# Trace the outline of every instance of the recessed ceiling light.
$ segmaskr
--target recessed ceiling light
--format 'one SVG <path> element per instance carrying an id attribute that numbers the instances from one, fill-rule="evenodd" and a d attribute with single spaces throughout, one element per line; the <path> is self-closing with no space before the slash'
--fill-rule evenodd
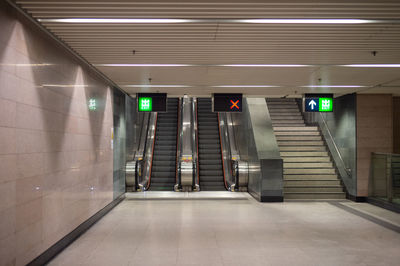
<path id="1" fill-rule="evenodd" d="M 271 19 L 267 18 L 251 19 L 209 19 L 205 18 L 201 19 L 186 19 L 164 18 L 63 18 L 59 19 L 55 18 L 50 18 L 46 19 L 38 19 L 39 22 L 73 23 L 107 23 L 144 24 L 155 23 L 159 24 L 170 23 L 247 23 L 270 24 L 355 24 L 378 23 L 394 23 L 399 22 L 396 20 L 377 20 L 355 19 L 285 19 Z"/>
<path id="2" fill-rule="evenodd" d="M 194 65 L 186 64 L 94 64 L 94 66 L 98 66 L 113 67 L 179 67 L 188 66 L 192 66 Z"/>
<path id="3" fill-rule="evenodd" d="M 304 85 L 306 86 L 302 86 L 300 87 L 309 88 L 359 88 L 366 87 L 368 86 L 356 85 Z"/>
<path id="4" fill-rule="evenodd" d="M 377 22 L 373 20 L 357 19 L 244 19 L 239 21 L 246 23 L 250 23 L 271 24 L 358 24 L 373 23 Z"/>
<path id="5" fill-rule="evenodd" d="M 120 23 L 125 24 L 136 23 L 140 24 L 145 23 L 184 23 L 191 22 L 191 20 L 189 19 L 145 19 L 127 19 L 105 18 L 64 18 L 62 19 L 38 19 L 39 22 L 49 22 L 70 23 Z"/>
<path id="6" fill-rule="evenodd" d="M 165 88 L 169 88 L 184 87 L 191 87 L 193 86 L 185 85 L 155 85 L 141 84 L 143 85 L 139 84 L 135 84 L 131 85 L 121 85 L 121 87 L 146 87 L 157 88 L 157 87 L 161 88 L 161 87 Z"/>
<path id="7" fill-rule="evenodd" d="M 212 86 L 210 87 L 225 88 L 266 88 L 279 87 L 281 86 L 269 85 L 215 85 L 217 86 Z"/>
<path id="8" fill-rule="evenodd" d="M 349 67 L 356 67 L 373 68 L 399 68 L 400 66 L 400 64 L 350 64 L 348 65 L 342 65 L 340 66 Z"/>
<path id="9" fill-rule="evenodd" d="M 233 67 L 310 67 L 314 65 L 308 65 L 290 64 L 228 64 L 226 65 L 218 65 L 216 66 Z"/>

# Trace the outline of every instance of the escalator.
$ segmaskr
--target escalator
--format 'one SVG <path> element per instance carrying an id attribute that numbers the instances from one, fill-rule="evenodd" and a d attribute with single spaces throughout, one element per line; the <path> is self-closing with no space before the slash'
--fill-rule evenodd
<path id="1" fill-rule="evenodd" d="M 199 98 L 197 106 L 198 126 L 198 145 L 199 165 L 200 185 L 200 189 L 204 191 L 222 191 L 226 190 L 225 185 L 222 160 L 220 138 L 218 119 L 218 114 L 211 111 L 212 105 L 211 98 Z"/>
<path id="2" fill-rule="evenodd" d="M 167 98 L 167 113 L 158 113 L 157 118 L 155 139 L 153 156 L 151 172 L 150 187 L 149 189 L 155 191 L 173 191 L 176 180 L 176 163 L 177 141 L 178 119 L 179 98 Z"/>

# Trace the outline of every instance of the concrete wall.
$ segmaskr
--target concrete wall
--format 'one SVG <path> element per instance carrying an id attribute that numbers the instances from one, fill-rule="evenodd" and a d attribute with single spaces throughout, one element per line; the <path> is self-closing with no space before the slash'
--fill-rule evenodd
<path id="1" fill-rule="evenodd" d="M 24 19 L 18 17 L 15 11 L 2 1 L 0 5 L 0 198 L 0 265 L 25 265 L 99 210 L 113 200 L 113 180 L 112 175 L 113 159 L 110 141 L 113 124 L 112 109 L 112 93 L 108 86 L 71 59 L 71 55 L 37 29 L 25 25 Z M 97 108 L 94 112 L 88 109 L 89 98 L 96 98 Z"/>
<path id="2" fill-rule="evenodd" d="M 397 154 L 400 154 L 400 97 L 393 97 L 393 152 Z"/>
<path id="3" fill-rule="evenodd" d="M 376 152 L 390 153 L 393 152 L 393 105 L 392 95 L 366 94 L 357 95 L 357 196 L 368 197 L 368 183 L 370 171 L 371 153 Z"/>

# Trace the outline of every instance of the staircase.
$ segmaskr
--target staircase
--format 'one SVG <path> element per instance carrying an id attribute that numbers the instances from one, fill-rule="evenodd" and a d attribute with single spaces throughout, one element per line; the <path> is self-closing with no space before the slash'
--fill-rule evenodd
<path id="1" fill-rule="evenodd" d="M 217 113 L 212 113 L 211 111 L 212 105 L 211 98 L 199 98 L 197 105 L 198 120 L 199 156 L 199 161 L 200 189 L 204 191 L 226 191 L 224 182 L 222 161 L 221 156 L 221 151 L 219 131 L 218 118 Z"/>
<path id="2" fill-rule="evenodd" d="M 298 105 L 295 99 L 266 99 L 274 130 L 280 150 L 280 154 L 283 159 L 284 165 L 284 199 L 344 199 L 345 195 L 344 191 L 325 143 L 322 138 L 319 128 L 315 126 L 306 126 Z"/>
<path id="3" fill-rule="evenodd" d="M 151 176 L 150 190 L 163 191 L 172 191 L 176 182 L 176 151 L 178 112 L 179 102 L 178 98 L 167 98 L 167 113 L 158 113 L 157 118 L 157 123 L 155 139 L 155 143 L 153 157 Z"/>

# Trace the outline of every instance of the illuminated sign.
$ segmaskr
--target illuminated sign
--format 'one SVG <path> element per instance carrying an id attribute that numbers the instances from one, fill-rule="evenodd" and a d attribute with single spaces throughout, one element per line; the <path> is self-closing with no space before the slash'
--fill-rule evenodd
<path id="1" fill-rule="evenodd" d="M 304 103 L 304 111 L 307 112 L 332 112 L 333 110 L 333 95 L 331 94 L 305 94 Z"/>
<path id="2" fill-rule="evenodd" d="M 140 99 L 139 97 L 139 102 L 138 111 L 141 112 L 151 112 L 152 110 L 152 98 L 150 97 L 141 97 Z"/>
<path id="3" fill-rule="evenodd" d="M 166 112 L 167 110 L 167 94 L 165 93 L 138 93 L 137 96 L 137 108 L 138 112 Z"/>
<path id="4" fill-rule="evenodd" d="M 96 110 L 96 100 L 92 98 L 93 99 L 89 99 L 89 103 L 88 104 L 89 110 Z"/>
<path id="5" fill-rule="evenodd" d="M 213 112 L 242 112 L 242 94 L 232 94 L 218 93 L 214 93 L 213 96 Z"/>

